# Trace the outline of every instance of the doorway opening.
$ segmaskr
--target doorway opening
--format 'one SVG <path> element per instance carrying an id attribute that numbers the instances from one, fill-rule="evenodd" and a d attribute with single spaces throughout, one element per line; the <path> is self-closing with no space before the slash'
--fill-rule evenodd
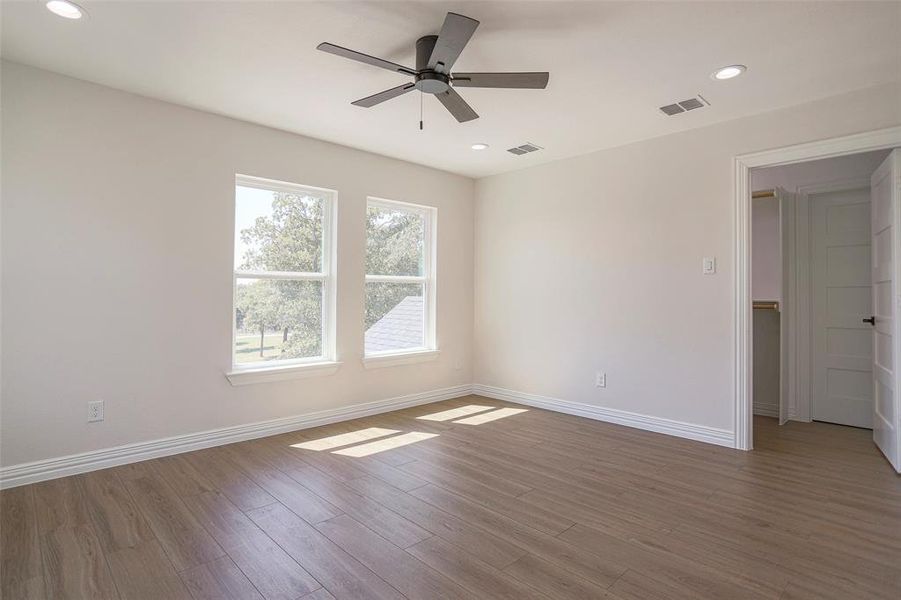
<path id="1" fill-rule="evenodd" d="M 882 205 L 892 208 L 901 201 L 901 184 L 893 173 L 901 145 L 901 127 L 736 157 L 736 426 L 736 448 L 753 448 L 754 418 L 775 419 L 777 423 L 818 421 L 863 429 L 874 428 L 874 440 L 897 469 L 901 469 L 901 430 L 897 406 L 898 352 L 895 348 L 901 337 L 895 333 L 894 305 L 901 302 L 901 266 L 892 258 L 901 254 L 895 221 L 901 209 L 876 211 L 870 199 L 873 174 L 881 169 L 891 175 L 881 189 Z M 889 414 L 873 425 L 880 407 Z M 879 439 L 889 420 L 894 427 Z"/>
<path id="2" fill-rule="evenodd" d="M 815 421 L 868 429 L 873 428 L 873 316 L 870 178 L 890 153 L 888 149 L 750 171 L 752 191 L 753 407 L 754 417 L 770 417 L 785 421 Z"/>

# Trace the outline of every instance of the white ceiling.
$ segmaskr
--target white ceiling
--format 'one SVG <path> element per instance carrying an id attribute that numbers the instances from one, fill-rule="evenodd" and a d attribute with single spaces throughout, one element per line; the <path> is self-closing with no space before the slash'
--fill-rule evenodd
<path id="1" fill-rule="evenodd" d="M 90 17 L 74 22 L 54 16 L 38 0 L 2 3 L 2 54 L 4 58 L 149 96 L 475 177 L 502 172 L 901 79 L 901 2 L 772 2 L 665 3 L 543 2 L 82 2 Z M 547 90 L 459 90 L 482 118 L 459 125 L 434 98 L 424 97 L 425 131 L 418 131 L 420 94 L 412 93 L 367 110 L 349 105 L 351 101 L 405 82 L 405 77 L 314 50 L 319 41 L 330 42 L 412 66 L 416 38 L 438 32 L 447 11 L 459 12 L 482 22 L 456 66 L 457 71 L 548 70 L 551 74 Z M 713 106 L 673 117 L 664 117 L 656 108 L 701 93 Z M 750 70 L 738 79 L 717 83 L 708 77 L 715 68 L 732 63 L 748 64 Z M 544 151 L 517 157 L 504 150 L 529 141 L 544 147 Z M 490 143 L 490 150 L 475 152 L 469 148 L 474 141 Z"/>

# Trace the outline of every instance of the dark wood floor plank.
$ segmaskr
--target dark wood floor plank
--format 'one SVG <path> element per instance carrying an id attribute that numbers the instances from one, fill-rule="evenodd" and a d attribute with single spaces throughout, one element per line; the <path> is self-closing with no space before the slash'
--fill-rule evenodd
<path id="1" fill-rule="evenodd" d="M 125 484 L 139 510 L 150 526 L 155 536 L 161 543 L 177 572 L 212 561 L 224 555 L 222 549 L 196 520 L 171 488 L 158 477 L 152 475 L 147 477 L 138 477 L 130 480 Z"/>
<path id="2" fill-rule="evenodd" d="M 572 499 L 581 497 L 575 494 L 567 494 L 565 490 L 558 495 L 542 490 L 536 490 L 521 497 L 522 501 L 542 507 L 546 510 L 554 510 L 571 521 L 589 525 L 608 534 L 627 540 L 639 535 L 660 531 L 670 531 L 671 527 L 668 523 L 648 517 L 640 511 L 617 500 L 610 500 L 598 497 L 590 499 L 594 504 L 590 506 Z"/>
<path id="3" fill-rule="evenodd" d="M 387 507 L 368 498 L 325 473 L 314 467 L 308 465 L 288 472 L 290 476 L 321 497 L 401 548 L 405 548 L 432 536 L 433 534 L 394 512 Z"/>
<path id="4" fill-rule="evenodd" d="M 779 600 L 839 600 L 858 599 L 867 600 L 873 597 L 869 590 L 861 588 L 847 582 L 839 584 L 830 579 L 820 580 L 814 577 L 799 577 L 789 581 Z"/>
<path id="5" fill-rule="evenodd" d="M 37 519 L 34 498 L 34 486 L 24 486 L 0 492 L 0 594 L 4 597 L 30 596 L 35 597 L 44 594 L 43 577 L 43 568 Z"/>
<path id="6" fill-rule="evenodd" d="M 551 562 L 603 588 L 607 587 L 627 569 L 625 563 L 618 561 L 614 553 L 600 554 L 587 552 L 568 543 L 562 539 L 570 529 L 556 537 L 551 536 L 516 522 L 477 503 L 436 486 L 429 485 L 410 492 L 415 496 L 465 521 L 476 525 L 495 535 L 512 543 L 544 560 Z"/>
<path id="7" fill-rule="evenodd" d="M 713 600 L 724 598 L 758 600 L 767 596 L 760 592 L 746 588 L 741 582 L 733 578 L 728 574 L 723 574 L 680 556 L 666 552 L 655 552 L 635 543 L 623 541 L 583 525 L 578 524 L 558 537 L 562 540 L 570 543 L 579 550 L 618 561 L 644 577 L 665 582 L 670 585 L 684 589 L 683 593 L 695 598 L 703 598 Z"/>
<path id="8" fill-rule="evenodd" d="M 743 587 L 753 591 L 762 597 L 778 599 L 793 574 L 778 564 L 753 558 L 747 554 L 726 546 L 712 544 L 698 545 L 695 538 L 685 535 L 679 531 L 672 532 L 656 532 L 636 536 L 631 541 L 652 552 L 662 553 L 663 556 L 675 556 L 706 567 L 714 572 L 728 574 L 728 578 Z"/>
<path id="9" fill-rule="evenodd" d="M 876 562 L 891 567 L 901 564 L 901 540 L 896 540 L 889 536 L 871 536 L 851 527 L 823 526 L 812 532 L 808 538 L 813 544 L 834 550 L 840 550 L 856 557 Z"/>
<path id="10" fill-rule="evenodd" d="M 608 590 L 617 598 L 623 600 L 665 600 L 695 597 L 691 590 L 676 582 L 649 577 L 645 573 L 628 569 Z"/>
<path id="11" fill-rule="evenodd" d="M 544 443 L 527 447 L 496 446 L 489 450 L 477 444 L 460 444 L 452 439 L 436 438 L 431 447 L 444 449 L 447 455 L 454 457 L 447 463 L 452 465 L 459 461 L 463 461 L 482 470 L 488 475 L 497 475 L 515 480 L 527 486 L 547 490 L 559 491 L 561 487 L 578 489 L 588 494 L 604 493 L 609 496 L 619 495 L 626 488 L 609 485 L 599 487 L 598 481 L 590 477 L 576 474 L 573 469 L 589 460 L 590 454 L 583 450 L 576 453 L 549 452 Z M 420 459 L 423 451 L 415 448 L 410 450 L 413 458 Z"/>
<path id="12" fill-rule="evenodd" d="M 370 475 L 381 479 L 402 490 L 406 490 L 421 486 L 425 482 L 411 474 L 405 472 L 373 456 L 359 457 L 348 457 L 334 454 L 329 450 L 317 451 L 294 447 L 295 444 L 306 442 L 335 435 L 336 426 L 327 427 L 286 434 L 273 441 L 276 445 L 275 450 L 281 453 L 283 457 L 293 461 L 302 460 L 310 465 L 330 473 L 334 477 L 344 481 Z M 367 428 L 345 423 L 336 431 L 342 432 L 357 431 Z M 391 454 L 392 451 L 381 454 Z M 391 429 L 383 426 L 382 429 Z"/>
<path id="13" fill-rule="evenodd" d="M 353 459 L 342 457 L 343 460 L 355 460 L 355 466 L 369 475 L 384 481 L 397 488 L 404 491 L 408 491 L 424 485 L 427 482 L 413 474 L 400 468 L 395 467 L 381 460 L 378 455 L 374 455 Z"/>
<path id="14" fill-rule="evenodd" d="M 677 535 L 690 537 L 693 544 L 708 547 L 711 552 L 723 547 L 749 555 L 758 560 L 769 562 L 790 572 L 793 580 L 799 577 L 815 577 L 835 588 L 849 590 L 868 589 L 870 598 L 892 598 L 901 593 L 901 571 L 894 565 L 886 565 L 847 553 L 843 550 L 814 544 L 809 537 L 796 535 L 779 529 L 766 526 L 761 526 L 726 515 L 709 523 L 679 526 Z"/>
<path id="15" fill-rule="evenodd" d="M 292 557 L 310 573 L 338 600 L 351 599 L 385 599 L 402 600 L 403 595 L 293 512 L 277 503 L 248 512 L 248 516 Z"/>
<path id="16" fill-rule="evenodd" d="M 316 525 L 318 529 L 331 540 L 411 600 L 417 599 L 428 600 L 441 598 L 451 600 L 477 597 L 417 559 L 392 544 L 348 515 L 343 515 Z"/>
<path id="17" fill-rule="evenodd" d="M 562 456 L 556 461 L 542 460 L 540 468 L 524 463 L 523 459 L 528 458 L 534 461 L 547 458 L 545 450 L 537 451 L 543 444 L 525 449 L 508 448 L 506 452 L 496 451 L 486 452 L 478 446 L 461 446 L 457 441 L 438 438 L 427 447 L 410 447 L 411 459 L 430 462 L 429 457 L 438 458 L 446 468 L 462 463 L 482 474 L 481 479 L 486 477 L 508 479 L 530 488 L 554 488 L 562 482 L 572 482 L 572 467 L 585 461 L 585 456 Z"/>
<path id="18" fill-rule="evenodd" d="M 206 492 L 183 500 L 197 520 L 215 539 L 266 600 L 292 600 L 320 588 L 320 584 L 241 511 L 234 506 L 225 496 L 216 492 Z"/>
<path id="19" fill-rule="evenodd" d="M 550 562 L 541 559 L 531 554 L 526 555 L 506 568 L 504 572 L 544 593 L 550 598 L 580 600 L 588 598 L 604 598 L 606 588 L 595 584 L 578 576 L 573 573 Z"/>
<path id="20" fill-rule="evenodd" d="M 42 537 L 42 549 L 48 598 L 80 600 L 87 598 L 99 600 L 118 599 L 119 595 L 109 570 L 108 564 L 97 538 L 90 526 L 83 525 L 57 527 Z"/>
<path id="21" fill-rule="evenodd" d="M 157 540 L 143 542 L 135 546 L 120 549 L 108 555 L 109 566 L 122 600 L 144 600 L 155 599 L 178 600 L 190 600 L 191 596 L 184 584 L 175 572 L 162 547 Z"/>
<path id="22" fill-rule="evenodd" d="M 467 550 L 448 543 L 438 536 L 434 536 L 406 549 L 409 553 L 455 582 L 461 585 L 480 598 L 488 598 L 502 600 L 539 599 L 548 600 L 549 596 L 546 596 L 535 589 L 475 558 Z"/>
<path id="23" fill-rule="evenodd" d="M 414 461 L 401 467 L 403 469 L 418 472 L 421 477 L 435 484 L 475 500 L 486 506 L 519 522 L 552 535 L 556 535 L 572 526 L 575 522 L 562 516 L 556 510 L 547 510 L 540 506 L 525 502 L 519 497 L 530 492 L 532 488 L 525 487 L 514 497 L 499 491 L 496 478 L 485 478 L 492 485 L 482 485 L 470 478 L 459 478 L 454 470 L 442 469 L 431 462 Z"/>
<path id="24" fill-rule="evenodd" d="M 243 471 L 269 494 L 309 523 L 313 524 L 340 515 L 342 511 L 295 482 L 289 475 L 258 456 L 243 452 L 238 448 L 229 448 L 225 449 L 231 458 Z"/>
<path id="25" fill-rule="evenodd" d="M 127 483 L 133 480 L 143 478 L 151 478 L 158 477 L 158 472 L 154 467 L 155 459 L 152 460 L 142 461 L 123 465 L 109 469 L 109 471 L 115 474 L 123 483 Z"/>
<path id="26" fill-rule="evenodd" d="M 67 527 L 71 528 L 81 525 L 86 525 L 90 521 L 82 486 L 83 476 L 73 476 L 39 483 L 34 486 L 35 507 L 39 532 L 42 536 L 59 528 Z"/>
<path id="27" fill-rule="evenodd" d="M 319 589 L 304 596 L 298 600 L 336 600 L 334 596 L 324 588 Z"/>
<path id="28" fill-rule="evenodd" d="M 452 543 L 465 548 L 477 558 L 497 568 L 503 568 L 516 560 L 524 554 L 525 550 L 461 519 L 449 514 L 430 504 L 399 490 L 380 480 L 370 477 L 366 477 L 357 480 L 349 481 L 348 485 L 397 512 L 426 530 Z"/>
<path id="29" fill-rule="evenodd" d="M 203 473 L 213 486 L 227 496 L 231 502 L 241 510 L 248 510 L 261 507 L 276 501 L 273 497 L 264 490 L 238 468 L 233 465 L 221 448 L 210 449 L 184 454 L 186 460 L 197 470 Z"/>
<path id="30" fill-rule="evenodd" d="M 142 542 L 152 540 L 154 536 L 147 522 L 138 509 L 131 496 L 113 470 L 107 469 L 81 475 L 80 480 L 87 510 L 92 524 L 102 547 L 108 553 L 119 549 L 133 547 Z"/>
<path id="31" fill-rule="evenodd" d="M 181 497 L 186 497 L 217 490 L 215 486 L 207 479 L 205 472 L 196 469 L 184 453 L 177 455 L 159 458 L 151 462 L 161 478 Z"/>
<path id="32" fill-rule="evenodd" d="M 46 600 L 49 596 L 45 589 L 45 583 L 43 574 L 26 579 L 19 579 L 7 576 L 0 575 L 3 579 L 3 588 L 0 592 L 0 598 L 7 598 L 19 600 Z"/>
<path id="33" fill-rule="evenodd" d="M 462 491 L 468 495 L 479 497 L 483 495 L 496 497 L 498 495 L 515 498 L 530 491 L 535 488 L 500 477 L 486 478 L 484 473 L 479 468 L 470 466 L 463 463 L 450 460 L 446 456 L 442 456 L 438 459 L 422 459 L 410 462 L 400 467 L 403 471 L 414 474 L 425 482 L 451 486 Z"/>
<path id="34" fill-rule="evenodd" d="M 317 451 L 294 447 L 296 444 L 331 436 L 334 430 L 330 427 L 325 431 L 320 431 L 314 434 L 308 430 L 255 441 L 254 446 L 268 462 L 284 471 L 307 465 L 314 466 L 330 473 L 333 477 L 342 480 L 363 476 L 365 472 L 357 467 L 356 461 L 349 461 L 342 457 L 333 455 L 327 450 Z"/>
<path id="35" fill-rule="evenodd" d="M 436 433 L 441 437 L 451 441 L 455 441 L 461 445 L 475 444 L 481 446 L 488 452 L 503 448 L 521 450 L 528 448 L 542 441 L 540 437 L 529 435 L 524 435 L 514 430 L 503 428 L 503 420 L 494 422 L 488 426 L 474 426 L 458 425 L 451 422 L 431 422 L 403 416 L 399 417 L 393 413 L 385 417 L 385 422 L 407 431 L 420 431 Z"/>
<path id="36" fill-rule="evenodd" d="M 207 564 L 189 569 L 179 574 L 195 600 L 263 600 L 263 597 L 232 560 L 226 556 Z"/>

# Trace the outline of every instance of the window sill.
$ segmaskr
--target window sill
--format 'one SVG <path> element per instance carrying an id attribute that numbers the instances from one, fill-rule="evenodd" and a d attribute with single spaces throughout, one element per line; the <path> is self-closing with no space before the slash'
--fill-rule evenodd
<path id="1" fill-rule="evenodd" d="M 439 354 L 439 350 L 419 350 L 417 351 L 405 352 L 377 355 L 373 355 L 363 358 L 363 364 L 366 369 L 371 369 L 418 363 L 431 361 L 436 359 Z"/>
<path id="2" fill-rule="evenodd" d="M 251 369 L 233 370 L 225 374 L 232 386 L 239 386 L 320 376 L 326 376 L 334 374 L 340 366 L 341 362 L 331 361 Z"/>

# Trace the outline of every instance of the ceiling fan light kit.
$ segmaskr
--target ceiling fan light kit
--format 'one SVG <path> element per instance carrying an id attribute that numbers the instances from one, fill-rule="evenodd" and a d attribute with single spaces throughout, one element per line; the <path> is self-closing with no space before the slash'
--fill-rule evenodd
<path id="1" fill-rule="evenodd" d="M 455 87 L 504 88 L 523 89 L 545 89 L 550 75 L 546 72 L 506 73 L 452 73 L 452 67 L 479 25 L 479 21 L 454 13 L 448 13 L 439 34 L 423 36 L 416 41 L 416 65 L 414 69 L 326 42 L 319 44 L 316 49 L 412 77 L 413 81 L 352 102 L 353 105 L 369 108 L 417 89 L 423 93 L 435 95 L 450 113 L 461 123 L 477 119 L 478 115 L 456 91 Z"/>

